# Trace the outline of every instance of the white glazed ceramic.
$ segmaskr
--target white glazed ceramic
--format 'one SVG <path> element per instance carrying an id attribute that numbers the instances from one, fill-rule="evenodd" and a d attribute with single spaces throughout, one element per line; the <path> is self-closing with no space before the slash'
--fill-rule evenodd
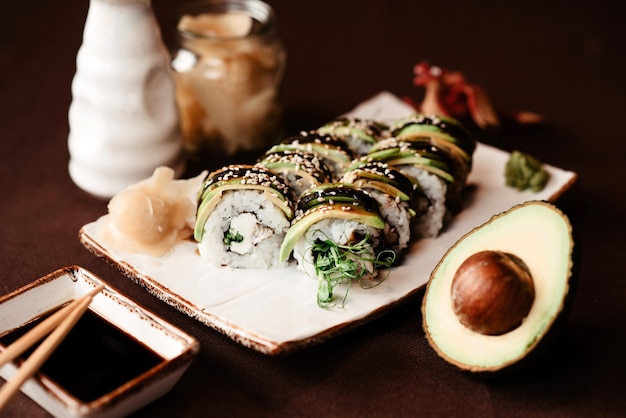
<path id="1" fill-rule="evenodd" d="M 42 379 L 36 374 L 25 382 L 21 390 L 51 414 L 57 417 L 92 417 L 97 418 L 126 416 L 169 391 L 188 367 L 199 350 L 199 345 L 196 339 L 173 326 L 129 300 L 91 273 L 79 267 L 71 266 L 54 272 L 26 286 L 0 298 L 0 334 L 14 329 L 70 301 L 80 297 L 102 282 L 106 288 L 94 297 L 89 309 L 147 346 L 164 358 L 162 362 L 137 378 L 130 381 L 121 388 L 88 403 L 78 400 L 49 379 Z M 0 376 L 9 381 L 18 370 L 15 363 L 8 363 L 0 369 Z"/>
<path id="2" fill-rule="evenodd" d="M 267 270 L 236 269 L 213 267 L 199 257 L 194 243 L 190 241 L 181 242 L 168 254 L 157 258 L 141 254 L 124 253 L 108 248 L 99 241 L 97 232 L 99 220 L 86 225 L 81 229 L 80 239 L 88 249 L 114 263 L 132 279 L 144 286 L 149 292 L 203 323 L 216 329 L 242 344 L 267 354 L 283 353 L 322 341 L 367 321 L 389 309 L 416 293 L 428 280 L 431 272 L 443 255 L 461 236 L 487 221 L 494 215 L 528 200 L 553 200 L 575 181 L 575 173 L 547 165 L 551 177 L 545 189 L 539 193 L 521 192 L 504 186 L 504 167 L 509 157 L 508 153 L 480 143 L 475 154 L 473 170 L 468 180 L 472 188 L 461 213 L 457 215 L 450 227 L 435 239 L 424 239 L 414 243 L 402 265 L 393 268 L 385 281 L 377 287 L 365 290 L 353 284 L 350 290 L 344 309 L 320 309 L 316 303 L 317 281 L 307 277 L 293 265 L 285 269 Z M 410 114 L 412 109 L 390 93 L 382 93 L 351 111 L 350 115 L 383 120 L 391 120 Z"/>
<path id="3" fill-rule="evenodd" d="M 72 85 L 73 100 L 69 110 L 69 131 L 68 145 L 70 154 L 69 173 L 74 182 L 85 191 L 102 198 L 109 198 L 129 185 L 149 177 L 157 166 L 170 166 L 180 175 L 183 168 L 181 136 L 174 84 L 170 71 L 168 54 L 162 42 L 159 28 L 148 0 L 91 0 L 83 35 L 83 42 L 77 54 L 77 68 Z"/>

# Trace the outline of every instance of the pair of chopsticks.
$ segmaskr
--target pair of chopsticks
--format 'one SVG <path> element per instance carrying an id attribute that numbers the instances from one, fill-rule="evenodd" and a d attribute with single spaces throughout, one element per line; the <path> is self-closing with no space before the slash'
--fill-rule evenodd
<path id="1" fill-rule="evenodd" d="M 104 285 L 100 284 L 89 292 L 64 307 L 43 321 L 0 353 L 0 367 L 14 359 L 22 353 L 47 335 L 49 335 L 24 362 L 14 377 L 0 388 L 0 412 L 11 397 L 31 375 L 37 371 L 67 335 L 87 309 L 94 296 L 104 289 Z"/>

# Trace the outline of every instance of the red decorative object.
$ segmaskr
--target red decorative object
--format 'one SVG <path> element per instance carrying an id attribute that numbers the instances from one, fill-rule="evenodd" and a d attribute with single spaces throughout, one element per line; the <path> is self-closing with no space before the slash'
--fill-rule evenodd
<path id="1" fill-rule="evenodd" d="M 476 84 L 469 83 L 461 72 L 448 70 L 437 66 L 432 66 L 426 61 L 422 61 L 413 68 L 415 76 L 413 82 L 416 86 L 425 88 L 425 94 L 422 102 L 418 103 L 408 97 L 404 99 L 418 111 L 448 116 L 463 120 L 469 117 L 481 128 L 496 127 L 500 124 L 498 116 L 488 96 L 482 87 Z"/>

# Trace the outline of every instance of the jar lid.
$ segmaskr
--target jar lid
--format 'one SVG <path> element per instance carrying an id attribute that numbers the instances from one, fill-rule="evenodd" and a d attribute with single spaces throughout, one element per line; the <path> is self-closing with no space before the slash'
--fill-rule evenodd
<path id="1" fill-rule="evenodd" d="M 259 36 L 267 36 L 275 30 L 276 23 L 274 11 L 267 3 L 259 0 L 200 0 L 184 4 L 179 10 L 177 24 L 177 30 L 180 35 L 186 38 L 193 39 L 218 40 L 235 40 Z"/>

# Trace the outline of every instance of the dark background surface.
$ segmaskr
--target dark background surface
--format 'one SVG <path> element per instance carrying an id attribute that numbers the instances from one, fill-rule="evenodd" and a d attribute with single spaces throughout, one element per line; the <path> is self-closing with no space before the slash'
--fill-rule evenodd
<path id="1" fill-rule="evenodd" d="M 470 81 L 483 85 L 500 111 L 529 110 L 543 115 L 548 122 L 542 129 L 525 132 L 505 132 L 480 139 L 506 150 L 521 149 L 550 164 L 579 173 L 579 181 L 557 204 L 571 218 L 580 251 L 578 293 L 562 334 L 544 357 L 525 372 L 509 379 L 485 380 L 460 372 L 438 358 L 425 340 L 419 309 L 423 293 L 380 319 L 330 341 L 287 356 L 268 357 L 241 346 L 159 301 L 83 248 L 76 237 L 80 227 L 105 213 L 107 204 L 82 193 L 71 181 L 67 172 L 67 112 L 71 99 L 70 86 L 89 2 L 62 0 L 6 3 L 0 18 L 0 293 L 5 294 L 63 266 L 76 264 L 93 271 L 125 294 L 200 339 L 201 353 L 171 393 L 138 412 L 137 416 L 428 416 L 626 416 L 626 263 L 624 171 L 626 103 L 626 32 L 619 11 L 604 1 L 582 4 L 572 2 L 348 1 L 272 1 L 280 22 L 280 33 L 289 55 L 284 94 L 290 131 L 313 128 L 382 90 L 419 99 L 421 90 L 412 85 L 412 66 L 423 60 L 464 73 Z M 173 15 L 180 1 L 154 0 L 153 5 L 167 44 L 173 46 Z M 7 405 L 6 416 L 45 417 L 47 413 L 21 393 Z"/>

